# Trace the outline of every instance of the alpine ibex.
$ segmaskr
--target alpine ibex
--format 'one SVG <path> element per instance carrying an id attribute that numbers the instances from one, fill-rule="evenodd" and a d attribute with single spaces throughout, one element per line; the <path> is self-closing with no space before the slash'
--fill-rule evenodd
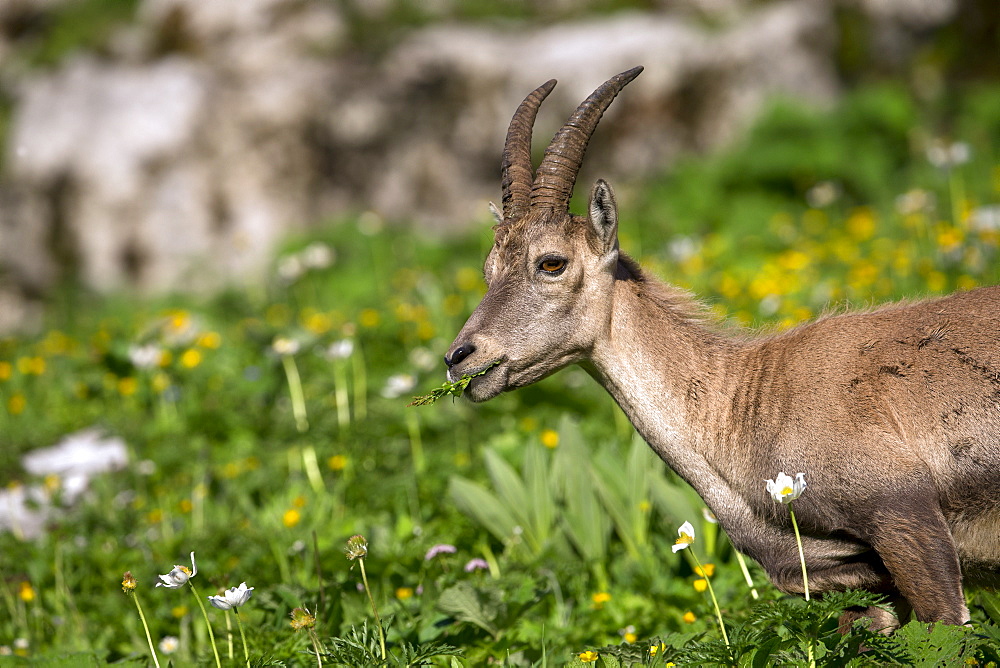
<path id="1" fill-rule="evenodd" d="M 876 628 L 891 629 L 913 611 L 919 620 L 961 624 L 969 619 L 962 576 L 988 581 L 1000 573 L 1000 287 L 987 287 L 940 298 L 824 317 L 776 335 L 734 337 L 711 325 L 702 306 L 685 292 L 652 278 L 618 248 L 618 210 L 611 187 L 601 179 L 592 188 L 587 216 L 571 215 L 568 204 L 586 146 L 599 120 L 616 95 L 641 72 L 640 66 L 611 78 L 586 99 L 553 138 L 533 176 L 530 147 L 536 111 L 557 82 L 547 82 L 525 97 L 510 123 L 502 162 L 502 208 L 484 270 L 488 290 L 445 356 L 450 381 L 474 374 L 465 394 L 477 403 L 539 380 L 568 365 L 579 364 L 611 394 L 652 449 L 702 496 L 738 549 L 759 561 L 779 590 L 802 594 L 803 582 L 788 512 L 765 492 L 764 481 L 782 471 L 807 473 L 808 491 L 795 502 L 812 592 L 857 588 L 887 594 L 897 615 L 873 607 L 844 617 L 870 616 Z"/>

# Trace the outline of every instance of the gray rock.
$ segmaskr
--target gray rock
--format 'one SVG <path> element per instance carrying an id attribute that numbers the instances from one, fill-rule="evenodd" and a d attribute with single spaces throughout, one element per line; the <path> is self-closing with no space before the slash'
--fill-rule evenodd
<path id="1" fill-rule="evenodd" d="M 819 0 L 776 2 L 751 11 L 730 0 L 686 0 L 681 11 L 618 15 L 541 27 L 438 24 L 411 33 L 375 63 L 344 51 L 346 27 L 333 3 L 295 0 L 144 0 L 135 23 L 115 34 L 102 58 L 78 53 L 53 71 L 9 73 L 0 78 L 16 99 L 0 188 L 0 266 L 4 298 L 42 295 L 68 272 L 99 291 L 133 287 L 142 291 L 210 289 L 223 283 L 263 278 L 275 243 L 290 230 L 331 217 L 363 212 L 388 220 L 413 221 L 434 233 L 488 220 L 487 200 L 498 195 L 499 154 L 511 112 L 527 92 L 552 76 L 561 81 L 542 111 L 535 131 L 541 147 L 577 104 L 607 77 L 640 63 L 647 67 L 641 79 L 613 107 L 591 146 L 580 184 L 602 176 L 624 184 L 651 170 L 662 169 L 680 150 L 713 148 L 735 137 L 770 95 L 783 94 L 824 104 L 837 95 L 832 4 Z M 712 26 L 691 17 L 712 13 Z M 947 16 L 940 11 L 921 24 Z"/>

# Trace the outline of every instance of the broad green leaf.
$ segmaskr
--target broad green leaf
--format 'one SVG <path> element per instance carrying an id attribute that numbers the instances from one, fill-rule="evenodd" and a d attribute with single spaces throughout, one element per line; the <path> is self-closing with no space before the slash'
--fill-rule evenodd
<path id="1" fill-rule="evenodd" d="M 490 532 L 494 537 L 505 544 L 509 543 L 514 533 L 514 529 L 518 522 L 508 509 L 507 505 L 499 500 L 496 496 L 479 485 L 461 477 L 455 476 L 450 479 L 449 486 L 449 493 L 459 510 L 471 517 Z"/>

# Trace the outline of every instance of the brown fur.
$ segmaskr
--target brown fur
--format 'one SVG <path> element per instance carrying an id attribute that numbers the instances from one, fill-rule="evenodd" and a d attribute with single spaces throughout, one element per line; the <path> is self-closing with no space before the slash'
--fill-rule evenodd
<path id="1" fill-rule="evenodd" d="M 570 364 L 579 364 L 609 391 L 653 450 L 702 495 L 737 548 L 758 560 L 778 588 L 800 594 L 804 588 L 787 507 L 769 498 L 763 482 L 780 472 L 805 473 L 809 488 L 794 504 L 803 539 L 812 593 L 856 587 L 887 594 L 899 615 L 914 613 L 919 620 L 961 624 L 967 620 L 962 575 L 988 582 L 1000 573 L 1000 287 L 983 288 L 939 298 L 829 315 L 785 332 L 765 336 L 733 335 L 711 325 L 703 307 L 687 293 L 650 277 L 617 248 L 618 209 L 609 185 L 599 180 L 592 191 L 588 217 L 539 208 L 497 228 L 497 242 L 483 267 L 489 289 L 446 355 L 451 380 L 490 368 L 469 383 L 466 396 L 477 402 L 534 382 Z M 883 610 L 872 609 L 845 616 L 869 615 L 881 629 L 896 624 Z M 559 271 L 545 271 L 555 260 L 563 262 Z"/>

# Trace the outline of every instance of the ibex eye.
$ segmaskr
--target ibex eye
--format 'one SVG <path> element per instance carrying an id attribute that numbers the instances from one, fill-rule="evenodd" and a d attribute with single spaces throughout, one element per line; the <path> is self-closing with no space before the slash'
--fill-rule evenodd
<path id="1" fill-rule="evenodd" d="M 550 274 L 559 274 L 565 269 L 567 262 L 564 258 L 549 257 L 541 260 L 538 266 L 543 271 Z"/>

